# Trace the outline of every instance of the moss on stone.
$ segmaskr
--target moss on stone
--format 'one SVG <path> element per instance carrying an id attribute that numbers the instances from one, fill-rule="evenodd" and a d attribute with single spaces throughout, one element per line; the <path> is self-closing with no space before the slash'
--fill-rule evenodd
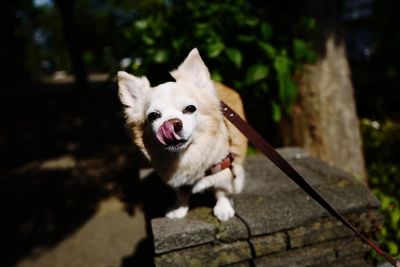
<path id="1" fill-rule="evenodd" d="M 190 267 L 197 267 L 202 266 L 215 267 L 243 261 L 251 258 L 251 252 L 248 243 L 244 241 L 237 242 L 226 244 L 223 243 L 219 244 L 208 244 L 172 252 L 158 256 L 155 259 L 156 266 L 161 267 L 171 267 L 175 266 Z"/>

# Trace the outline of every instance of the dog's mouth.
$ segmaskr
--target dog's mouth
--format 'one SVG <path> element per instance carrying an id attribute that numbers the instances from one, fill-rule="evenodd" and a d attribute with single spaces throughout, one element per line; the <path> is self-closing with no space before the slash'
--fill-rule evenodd
<path id="1" fill-rule="evenodd" d="M 187 142 L 187 140 L 183 138 L 175 132 L 174 126 L 173 123 L 169 122 L 170 121 L 165 121 L 159 128 L 156 133 L 156 137 L 159 142 L 160 143 L 167 148 L 176 149 L 178 149 L 184 147 Z"/>
<path id="2" fill-rule="evenodd" d="M 182 151 L 188 147 L 190 143 L 189 141 L 185 139 L 182 139 L 178 141 L 167 145 L 163 147 L 168 151 L 171 152 L 178 152 Z"/>

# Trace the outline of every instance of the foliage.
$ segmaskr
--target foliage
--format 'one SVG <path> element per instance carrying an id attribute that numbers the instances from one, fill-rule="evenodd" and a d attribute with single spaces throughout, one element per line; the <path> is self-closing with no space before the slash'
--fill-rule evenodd
<path id="1" fill-rule="evenodd" d="M 297 96 L 297 89 L 294 80 L 295 74 L 305 62 L 312 62 L 317 58 L 309 40 L 316 27 L 315 20 L 307 17 L 291 16 L 289 11 L 278 13 L 272 2 L 267 4 L 262 1 L 230 0 L 207 1 L 203 0 L 156 0 L 146 1 L 142 0 L 121 2 L 116 0 L 82 0 L 75 2 L 73 13 L 76 25 L 76 36 L 83 52 L 83 61 L 88 72 L 108 72 L 113 73 L 120 68 L 121 60 L 128 65 L 127 70 L 136 74 L 149 76 L 151 82 L 158 83 L 170 79 L 167 70 L 178 66 L 192 48 L 197 47 L 210 70 L 214 80 L 223 82 L 238 90 L 245 99 L 250 120 L 267 126 L 271 122 L 279 122 L 282 117 L 291 113 L 292 106 Z M 63 34 L 63 26 L 59 11 L 52 1 L 48 5 L 30 7 L 29 24 L 24 24 L 24 38 L 28 40 L 24 45 L 28 55 L 24 63 L 32 74 L 50 73 L 55 70 L 64 70 L 72 72 L 72 65 Z"/>
<path id="2" fill-rule="evenodd" d="M 143 12 L 134 20 L 121 29 L 126 42 L 131 44 L 125 52 L 129 53 L 134 60 L 130 70 L 137 74 L 150 76 L 150 81 L 163 82 L 167 77 L 167 70 L 178 65 L 193 47 L 197 47 L 210 70 L 214 80 L 223 82 L 233 87 L 249 98 L 247 102 L 262 107 L 265 115 L 265 109 L 270 114 L 273 121 L 278 122 L 284 114 L 289 114 L 297 95 L 297 90 L 293 78 L 294 74 L 304 62 L 311 62 L 315 60 L 316 56 L 308 42 L 298 36 L 283 36 L 274 31 L 274 27 L 269 23 L 263 10 L 250 5 L 248 1 L 240 0 L 229 1 L 225 0 L 211 1 L 201 0 L 197 1 L 189 0 L 187 1 L 175 1 L 158 9 L 152 9 Z M 313 30 L 315 25 L 311 19 L 303 19 L 304 28 L 309 31 Z"/>
<path id="3" fill-rule="evenodd" d="M 385 223 L 383 228 L 380 233 L 379 238 L 386 250 L 392 255 L 400 256 L 400 192 L 398 189 L 400 185 L 400 126 L 389 121 L 382 124 L 378 123 L 380 122 L 362 119 L 362 131 L 364 138 L 364 143 L 366 155 L 366 159 L 370 185 L 381 203 L 381 210 L 385 217 Z"/>

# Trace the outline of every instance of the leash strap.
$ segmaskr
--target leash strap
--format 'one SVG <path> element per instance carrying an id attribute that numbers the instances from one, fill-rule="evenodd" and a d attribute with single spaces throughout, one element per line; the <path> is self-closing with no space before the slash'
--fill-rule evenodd
<path id="1" fill-rule="evenodd" d="M 368 245 L 395 267 L 400 267 L 400 262 L 396 260 L 378 247 L 375 243 L 364 236 L 340 213 L 328 202 L 324 199 L 318 191 L 301 175 L 264 139 L 245 121 L 232 109 L 225 103 L 221 101 L 221 105 L 223 114 L 240 132 L 246 136 L 248 140 L 252 143 L 268 158 L 277 166 L 292 180 L 308 194 L 319 204 L 328 211 L 352 231 L 364 242 Z"/>

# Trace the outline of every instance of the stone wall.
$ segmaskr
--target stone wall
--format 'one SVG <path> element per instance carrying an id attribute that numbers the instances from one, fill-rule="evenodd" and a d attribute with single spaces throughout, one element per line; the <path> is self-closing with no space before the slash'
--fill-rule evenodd
<path id="1" fill-rule="evenodd" d="M 344 226 L 331 216 L 299 188 L 276 167 L 263 156 L 257 155 L 248 158 L 246 163 L 247 175 L 247 184 L 243 194 L 232 196 L 236 213 L 235 218 L 221 224 L 212 214 L 212 208 L 201 206 L 192 208 L 185 219 L 175 220 L 164 218 L 156 218 L 151 221 L 155 253 L 155 263 L 157 267 L 172 266 L 233 266 L 237 267 L 252 266 L 347 266 L 372 266 L 365 258 L 369 248 L 363 244 Z M 336 208 L 342 212 L 361 230 L 367 234 L 375 232 L 382 219 L 377 210 L 379 203 L 367 187 L 357 182 L 344 172 L 310 156 L 302 150 L 295 148 L 280 149 L 281 154 L 289 160 L 297 170 L 306 176 L 309 180 Z"/>

